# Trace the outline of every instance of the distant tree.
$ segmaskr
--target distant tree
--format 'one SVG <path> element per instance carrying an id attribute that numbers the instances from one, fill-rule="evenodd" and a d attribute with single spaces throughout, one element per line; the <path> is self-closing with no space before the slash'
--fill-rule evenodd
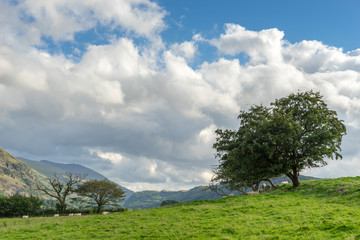
<path id="1" fill-rule="evenodd" d="M 9 197 L 5 196 L 0 197 L 0 217 L 10 217 L 26 215 L 36 215 L 42 203 L 40 199 L 36 197 L 32 196 L 26 197 L 28 196 L 24 196 L 17 194 L 14 195 Z"/>
<path id="2" fill-rule="evenodd" d="M 220 163 L 214 170 L 213 185 L 220 184 L 234 190 L 244 191 L 251 186 L 254 191 L 258 189 L 260 181 L 269 181 L 272 185 L 270 178 L 285 174 L 292 180 L 294 189 L 299 185 L 299 173 L 306 168 L 320 167 L 327 164 L 325 158 L 342 158 L 339 153 L 342 137 L 347 132 L 343 121 L 338 119 L 336 112 L 328 109 L 319 92 L 310 91 L 302 93 L 293 94 L 275 101 L 270 108 L 262 106 L 253 106 L 247 111 L 241 111 L 239 116 L 240 126 L 238 130 L 216 130 L 217 138 L 214 147 Z"/>
<path id="3" fill-rule="evenodd" d="M 82 182 L 86 177 L 86 175 L 67 172 L 65 177 L 61 177 L 55 174 L 53 178 L 47 178 L 47 182 L 46 185 L 38 182 L 36 183 L 37 189 L 38 190 L 43 192 L 47 195 L 56 199 L 57 199 L 58 203 L 57 205 L 60 213 L 62 213 L 66 212 L 67 203 L 66 202 L 67 197 L 71 194 L 74 193 L 76 185 Z"/>
<path id="4" fill-rule="evenodd" d="M 169 206 L 171 206 L 176 205 L 180 203 L 181 202 L 179 202 L 175 200 L 165 200 L 163 201 L 162 202 L 160 206 L 162 207 Z"/>
<path id="5" fill-rule="evenodd" d="M 107 205 L 108 206 L 112 206 L 116 207 L 121 205 L 118 203 L 123 200 L 125 196 L 125 192 L 116 184 L 107 180 L 99 180 L 93 179 L 95 180 L 90 180 L 78 186 L 76 190 L 76 194 L 89 198 L 85 201 L 91 206 L 97 205 L 97 212 L 100 213 L 103 207 Z"/>

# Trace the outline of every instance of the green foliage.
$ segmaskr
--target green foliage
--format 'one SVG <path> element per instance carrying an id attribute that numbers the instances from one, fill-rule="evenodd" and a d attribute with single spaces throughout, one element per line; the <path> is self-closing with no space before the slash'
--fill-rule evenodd
<path id="1" fill-rule="evenodd" d="M 87 202 L 91 206 L 95 204 L 97 205 L 97 212 L 100 213 L 103 207 L 107 205 L 110 206 L 119 206 L 119 202 L 120 202 L 124 199 L 125 193 L 118 185 L 114 183 L 107 180 L 99 180 L 93 179 L 95 180 L 90 180 L 82 184 L 77 187 L 76 192 L 78 195 L 83 196 L 88 198 Z"/>
<path id="2" fill-rule="evenodd" d="M 39 210 L 42 203 L 40 199 L 32 196 L 28 197 L 16 194 L 16 195 L 11 196 L 9 197 L 5 196 L 1 196 L 0 199 L 0 217 L 12 217 L 25 215 L 29 215 L 33 216 L 36 215 Z"/>
<path id="3" fill-rule="evenodd" d="M 275 129 L 271 127 L 271 109 L 261 106 L 253 106 L 247 111 L 241 111 L 238 117 L 240 120 L 240 126 L 237 131 L 216 129 L 217 138 L 216 142 L 213 146 L 217 152 L 216 156 L 220 159 L 220 165 L 216 168 L 214 177 L 211 182 L 216 185 L 219 184 L 227 187 L 232 190 L 237 190 L 246 193 L 248 188 L 252 187 L 254 191 L 258 190 L 260 181 L 267 181 L 271 182 L 270 178 L 279 176 L 283 174 L 279 160 L 273 155 L 276 150 L 276 145 L 272 140 L 272 133 Z"/>
<path id="4" fill-rule="evenodd" d="M 360 207 L 360 177 L 350 178 L 315 180 L 302 183 L 298 188 L 294 189 L 288 184 L 281 185 L 273 191 L 258 195 L 222 198 L 214 201 L 200 201 L 163 208 L 156 208 L 144 210 L 133 210 L 115 214 L 107 215 L 72 217 L 16 219 L 0 219 L 0 235 L 2 239 L 260 239 L 356 239 L 360 237 Z"/>
<path id="5" fill-rule="evenodd" d="M 285 98 L 277 99 L 273 105 L 274 125 L 281 123 L 283 130 L 280 134 L 276 135 L 274 140 L 280 148 L 277 150 L 278 156 L 284 165 L 284 172 L 293 182 L 294 188 L 299 185 L 298 177 L 300 172 L 307 168 L 321 167 L 327 165 L 325 158 L 338 159 L 343 157 L 339 154 L 342 138 L 346 133 L 346 128 L 342 120 L 339 120 L 335 111 L 328 109 L 327 105 L 323 100 L 319 92 L 311 92 L 292 94 Z M 276 122 L 280 117 L 282 121 Z"/>
<path id="6" fill-rule="evenodd" d="M 336 112 L 328 109 L 319 92 L 308 91 L 310 92 L 293 94 L 275 101 L 270 108 L 262 106 L 253 106 L 247 111 L 241 111 L 239 116 L 240 126 L 238 130 L 216 130 L 217 137 L 216 142 L 213 146 L 216 150 L 219 164 L 215 169 L 215 174 L 212 180 L 212 186 L 222 185 L 234 190 L 246 192 L 247 188 L 252 187 L 254 191 L 258 189 L 260 181 L 267 181 L 271 183 L 270 179 L 285 174 L 290 178 L 294 187 L 300 186 L 299 180 L 300 172 L 307 168 L 320 167 L 326 165 L 325 158 L 342 158 L 339 153 L 342 137 L 347 132 L 343 121 L 338 119 Z"/>

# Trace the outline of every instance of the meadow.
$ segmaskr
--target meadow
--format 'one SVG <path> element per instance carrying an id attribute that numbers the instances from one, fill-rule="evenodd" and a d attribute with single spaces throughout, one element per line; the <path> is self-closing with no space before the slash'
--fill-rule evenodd
<path id="1" fill-rule="evenodd" d="M 224 198 L 219 200 L 205 201 L 199 201 L 167 207 L 156 208 L 144 210 L 131 210 L 116 214 L 70 217 L 37 217 L 25 219 L 0 219 L 0 239 L 7 239 L 360 239 L 360 177 L 350 177 L 346 178 L 314 180 L 303 182 L 300 187 L 294 190 L 290 184 L 283 184 L 274 190 L 256 195 Z"/>

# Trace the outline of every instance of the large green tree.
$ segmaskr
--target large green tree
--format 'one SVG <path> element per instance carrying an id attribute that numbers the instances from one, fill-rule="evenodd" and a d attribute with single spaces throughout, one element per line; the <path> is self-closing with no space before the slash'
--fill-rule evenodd
<path id="1" fill-rule="evenodd" d="M 281 175 L 282 171 L 277 158 L 273 157 L 276 150 L 276 146 L 271 140 L 275 130 L 270 127 L 271 123 L 271 109 L 263 106 L 253 106 L 247 111 L 241 111 L 238 117 L 240 121 L 240 126 L 237 131 L 231 130 L 216 130 L 217 137 L 216 142 L 213 146 L 216 150 L 216 155 L 220 160 L 220 164 L 216 167 L 214 176 L 212 180 L 212 190 L 218 185 L 225 186 L 231 190 L 236 190 L 246 194 L 248 187 L 254 191 L 258 190 L 261 181 L 268 181 L 272 185 L 271 178 L 276 176 Z"/>
<path id="2" fill-rule="evenodd" d="M 238 130 L 223 130 L 219 129 L 216 131 L 217 137 L 214 147 L 220 164 L 215 169 L 212 183 L 218 183 L 226 186 L 233 190 L 245 189 L 250 186 L 257 191 L 260 181 L 270 181 L 270 178 L 285 174 L 291 179 L 295 188 L 299 185 L 299 175 L 301 171 L 307 168 L 320 167 L 326 165 L 326 158 L 341 158 L 339 152 L 342 138 L 346 131 L 343 121 L 338 119 L 336 112 L 329 109 L 319 92 L 308 91 L 303 93 L 292 94 L 284 98 L 278 99 L 268 108 L 263 106 L 253 106 L 247 111 L 241 111 L 239 116 L 240 126 Z"/>
<path id="3" fill-rule="evenodd" d="M 342 120 L 338 119 L 336 111 L 329 109 L 319 92 L 308 91 L 303 93 L 291 94 L 287 97 L 279 99 L 272 103 L 274 119 L 283 118 L 284 130 L 281 135 L 274 135 L 275 143 L 279 146 L 277 153 L 277 157 L 283 162 L 284 173 L 292 180 L 295 189 L 299 184 L 299 175 L 302 170 L 309 168 L 321 167 L 327 165 L 327 159 L 338 159 L 343 157 L 340 155 L 342 138 L 346 133 L 346 128 Z M 277 124 L 274 121 L 273 125 Z"/>
<path id="4" fill-rule="evenodd" d="M 116 184 L 107 180 L 90 180 L 78 186 L 76 193 L 81 196 L 88 197 L 87 201 L 90 206 L 97 205 L 97 212 L 100 213 L 104 205 L 113 206 L 120 206 L 119 203 L 123 200 L 125 196 L 125 192 Z"/>

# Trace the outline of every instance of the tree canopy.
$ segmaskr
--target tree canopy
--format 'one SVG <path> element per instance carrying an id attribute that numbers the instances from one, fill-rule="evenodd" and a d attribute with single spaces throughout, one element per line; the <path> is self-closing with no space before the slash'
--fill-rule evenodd
<path id="1" fill-rule="evenodd" d="M 273 177 L 285 175 L 291 179 L 294 187 L 299 186 L 299 175 L 301 171 L 307 168 L 320 167 L 326 165 L 326 158 L 338 159 L 342 157 L 339 152 L 342 138 L 346 131 L 343 121 L 338 119 L 335 111 L 328 109 L 319 92 L 308 91 L 303 93 L 291 94 L 285 98 L 277 99 L 269 107 L 261 106 L 253 106 L 247 111 L 241 111 L 239 116 L 240 126 L 238 130 L 216 129 L 217 139 L 213 146 L 219 159 L 219 164 L 215 169 L 212 184 L 221 184 L 233 190 L 245 191 L 250 187 L 257 191 L 260 181 L 269 181 Z"/>
<path id="2" fill-rule="evenodd" d="M 95 180 L 90 180 L 78 186 L 76 193 L 81 196 L 88 197 L 87 201 L 89 205 L 97 205 L 97 212 L 100 213 L 102 208 L 106 205 L 113 206 L 119 206 L 119 202 L 124 199 L 125 193 L 116 183 L 111 182 L 107 180 L 99 180 L 93 179 Z"/>

